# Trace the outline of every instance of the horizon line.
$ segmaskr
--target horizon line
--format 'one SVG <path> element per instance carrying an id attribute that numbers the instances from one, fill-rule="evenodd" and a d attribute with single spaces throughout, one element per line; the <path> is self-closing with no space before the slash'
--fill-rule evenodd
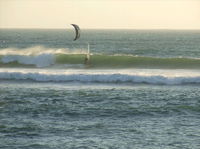
<path id="1" fill-rule="evenodd" d="M 86 30 L 200 30 L 200 28 L 81 28 L 80 26 L 81 29 Z M 67 28 L 41 28 L 37 27 L 31 28 L 24 27 L 26 28 L 20 27 L 15 27 L 17 28 L 11 27 L 0 27 L 0 29 L 45 29 L 43 30 L 48 29 L 56 29 L 54 30 L 58 29 L 56 30 L 63 29 L 69 29 Z"/>

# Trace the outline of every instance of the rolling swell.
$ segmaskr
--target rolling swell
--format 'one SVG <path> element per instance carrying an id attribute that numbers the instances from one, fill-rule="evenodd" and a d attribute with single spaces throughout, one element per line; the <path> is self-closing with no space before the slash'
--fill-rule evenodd
<path id="1" fill-rule="evenodd" d="M 199 69 L 200 67 L 200 59 L 186 58 L 169 58 L 147 57 L 138 56 L 120 55 L 107 55 L 93 54 L 95 55 L 91 55 L 91 59 L 90 63 L 89 68 L 151 68 L 172 69 Z M 85 56 L 84 54 L 41 54 L 39 55 L 8 55 L 0 56 L 0 66 L 3 67 L 47 67 L 58 64 L 70 64 L 68 65 L 84 64 L 84 60 Z"/>

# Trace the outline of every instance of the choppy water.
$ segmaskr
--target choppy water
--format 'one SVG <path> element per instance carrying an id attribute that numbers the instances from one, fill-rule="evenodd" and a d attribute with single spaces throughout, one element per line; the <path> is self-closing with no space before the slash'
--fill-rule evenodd
<path id="1" fill-rule="evenodd" d="M 27 149 L 72 148 L 150 148 L 154 149 L 159 148 L 181 149 L 185 148 L 198 149 L 200 146 L 200 72 L 200 41 L 200 31 L 171 31 L 107 30 L 82 30 L 81 38 L 78 42 L 73 42 L 73 30 L 0 30 L 0 148 L 10 149 L 21 148 Z M 87 42 L 89 42 L 91 47 L 91 65 L 84 65 L 85 54 L 87 51 Z"/>

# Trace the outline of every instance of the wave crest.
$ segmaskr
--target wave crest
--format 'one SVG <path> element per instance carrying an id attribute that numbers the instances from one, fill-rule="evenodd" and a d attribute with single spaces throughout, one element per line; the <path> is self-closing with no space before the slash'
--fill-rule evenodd
<path id="1" fill-rule="evenodd" d="M 77 65 L 84 64 L 84 60 L 86 55 L 86 51 L 84 50 L 72 49 L 74 50 L 64 49 L 53 49 L 41 47 L 31 47 L 33 48 L 21 49 L 8 49 L 0 50 L 0 65 L 6 67 L 12 63 L 12 66 L 15 67 L 21 66 L 30 67 L 26 65 L 32 65 L 36 67 L 47 67 L 53 65 L 57 66 L 62 64 L 67 65 Z M 185 58 L 179 57 L 171 58 L 149 57 L 142 56 L 126 55 L 111 55 L 95 54 L 91 54 L 91 63 L 90 68 L 139 68 L 174 69 L 200 69 L 200 59 L 194 58 Z"/>
<path id="2" fill-rule="evenodd" d="M 54 55 L 50 54 L 43 54 L 39 55 L 28 56 L 18 55 L 9 55 L 2 57 L 1 61 L 4 63 L 7 63 L 16 62 L 20 64 L 31 65 L 35 65 L 37 67 L 45 67 L 55 64 L 55 59 Z"/>
<path id="3" fill-rule="evenodd" d="M 148 75 L 130 74 L 110 73 L 94 73 L 96 74 L 88 73 L 56 73 L 38 72 L 40 73 L 34 72 L 0 72 L 0 79 L 7 80 L 29 80 L 43 82 L 76 82 L 97 83 L 128 83 L 135 84 L 142 83 L 149 84 L 170 85 L 192 84 L 200 84 L 200 76 L 183 76 L 175 77 L 177 76 L 170 77 L 159 75 Z"/>
<path id="4" fill-rule="evenodd" d="M 7 64 L 15 62 L 17 67 L 18 65 L 16 64 L 29 65 L 33 65 L 37 67 L 45 67 L 50 66 L 54 64 L 56 64 L 56 56 L 59 55 L 66 54 L 71 54 L 84 53 L 84 51 L 78 50 L 77 49 L 72 51 L 71 51 L 68 49 L 59 49 L 47 48 L 40 46 L 37 46 L 28 48 L 24 49 L 21 49 L 9 48 L 1 50 L 0 51 L 0 62 L 4 64 Z"/>

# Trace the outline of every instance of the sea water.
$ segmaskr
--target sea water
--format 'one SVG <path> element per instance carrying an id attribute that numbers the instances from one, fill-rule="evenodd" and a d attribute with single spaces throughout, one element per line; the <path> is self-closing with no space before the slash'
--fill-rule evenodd
<path id="1" fill-rule="evenodd" d="M 200 31 L 196 30 L 103 30 L 82 30 L 80 40 L 73 41 L 74 34 L 73 30 L 60 30 L 0 29 L 0 148 L 11 149 L 22 148 L 26 149 L 85 148 L 139 148 L 150 148 L 154 149 L 159 148 L 181 149 L 185 148 L 198 149 L 200 145 L 200 44 Z M 84 59 L 86 55 L 88 42 L 90 45 L 91 58 L 89 64 L 84 64 Z"/>

